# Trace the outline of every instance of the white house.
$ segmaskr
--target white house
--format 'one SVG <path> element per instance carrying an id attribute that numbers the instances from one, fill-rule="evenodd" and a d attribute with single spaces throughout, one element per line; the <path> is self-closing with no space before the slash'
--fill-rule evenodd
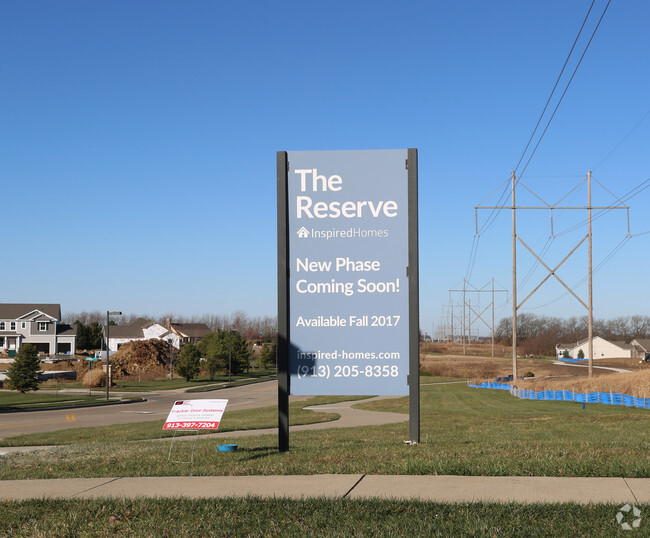
<path id="1" fill-rule="evenodd" d="M 593 338 L 593 359 L 628 358 L 633 358 L 635 354 L 633 345 L 621 341 L 613 342 L 608 341 L 598 336 Z M 585 358 L 589 358 L 589 344 L 588 339 L 572 344 L 556 344 L 556 356 L 561 359 L 564 355 L 564 351 L 567 350 L 570 358 L 578 358 L 581 349 Z"/>
<path id="2" fill-rule="evenodd" d="M 171 318 L 165 318 L 164 322 L 166 329 L 177 336 L 181 345 L 183 344 L 190 343 L 197 344 L 203 337 L 212 332 L 206 324 L 202 323 L 176 323 L 172 322 Z"/>
<path id="3" fill-rule="evenodd" d="M 178 335 L 170 331 L 162 325 L 156 322 L 142 318 L 138 318 L 126 325 L 111 325 L 108 332 L 108 349 L 112 352 L 116 351 L 125 343 L 132 341 L 154 339 L 161 339 L 166 341 L 178 349 L 180 348 L 180 339 Z M 106 341 L 106 327 L 104 327 L 104 338 Z"/>

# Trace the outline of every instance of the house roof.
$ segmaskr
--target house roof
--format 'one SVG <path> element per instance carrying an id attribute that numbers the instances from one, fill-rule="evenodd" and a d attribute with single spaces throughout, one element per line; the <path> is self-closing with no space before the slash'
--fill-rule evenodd
<path id="1" fill-rule="evenodd" d="M 188 338 L 201 338 L 206 335 L 212 332 L 206 324 L 202 323 L 171 323 L 171 329 L 178 334 L 183 337 Z"/>
<path id="2" fill-rule="evenodd" d="M 126 325 L 111 325 L 110 328 L 109 333 L 111 339 L 116 338 L 130 338 L 135 339 L 144 337 L 144 329 L 152 325 L 161 325 L 156 322 L 143 318 L 137 318 Z M 159 336 L 161 338 L 169 334 L 169 330 Z M 104 330 L 105 332 L 105 325 Z"/>
<path id="3" fill-rule="evenodd" d="M 607 342 L 620 348 L 625 350 L 634 349 L 634 346 L 623 341 L 615 341 L 607 340 L 599 336 L 594 336 L 593 339 L 594 340 L 598 339 Z M 569 349 L 580 347 L 589 343 L 589 339 L 587 338 L 580 341 L 573 345 L 571 345 Z"/>
<path id="4" fill-rule="evenodd" d="M 634 341 L 639 347 L 645 351 L 650 351 L 650 339 L 635 339 Z"/>
<path id="5" fill-rule="evenodd" d="M 42 304 L 20 303 L 0 303 L 0 319 L 9 320 L 15 320 L 26 316 L 31 313 L 41 312 L 57 320 L 61 320 L 61 311 L 60 304 Z"/>
<path id="6" fill-rule="evenodd" d="M 77 330 L 78 326 L 76 325 L 60 324 L 57 327 L 57 335 L 66 336 L 76 336 L 77 334 Z"/>
<path id="7" fill-rule="evenodd" d="M 155 322 L 153 322 L 144 318 L 137 318 L 127 325 L 111 325 L 109 331 L 109 336 L 112 338 L 143 338 L 144 334 L 143 329 Z"/>

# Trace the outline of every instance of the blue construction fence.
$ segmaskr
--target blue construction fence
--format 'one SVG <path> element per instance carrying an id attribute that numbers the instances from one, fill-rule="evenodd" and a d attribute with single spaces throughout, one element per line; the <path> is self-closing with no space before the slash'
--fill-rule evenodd
<path id="1" fill-rule="evenodd" d="M 559 361 L 571 363 L 580 364 L 588 362 L 588 359 L 584 358 L 583 359 L 577 358 L 565 358 L 563 357 L 558 359 Z"/>
<path id="2" fill-rule="evenodd" d="M 514 389 L 511 385 L 497 382 L 485 382 L 479 385 L 468 384 L 473 388 L 483 388 L 503 390 L 508 390 L 512 395 L 521 399 L 551 401 L 564 401 L 593 404 L 598 403 L 609 405 L 619 405 L 638 408 L 650 409 L 650 398 L 645 398 L 635 397 L 618 393 L 604 393 L 600 392 L 583 394 L 571 391 L 563 390 L 554 391 L 550 390 L 546 390 L 537 392 L 532 390 L 518 389 Z"/>

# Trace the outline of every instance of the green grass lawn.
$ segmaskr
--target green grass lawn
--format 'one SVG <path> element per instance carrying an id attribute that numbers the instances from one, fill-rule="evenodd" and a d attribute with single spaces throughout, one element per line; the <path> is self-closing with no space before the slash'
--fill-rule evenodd
<path id="1" fill-rule="evenodd" d="M 601 537 L 643 535 L 643 529 L 623 531 L 615 518 L 619 507 L 605 504 L 584 506 L 573 504 L 529 505 L 473 503 L 447 504 L 412 501 L 310 499 L 301 501 L 250 498 L 240 499 L 192 500 L 187 499 L 89 500 L 39 500 L 20 502 L 0 502 L 3 536 L 187 536 L 406 536 L 570 536 Z M 638 505 L 643 514 L 650 514 L 650 506 Z"/>
<path id="2" fill-rule="evenodd" d="M 296 432 L 290 434 L 290 452 L 281 454 L 277 450 L 277 435 L 219 439 L 198 438 L 193 466 L 173 464 L 167 461 L 169 442 L 141 442 L 146 439 L 162 437 L 161 421 L 100 428 L 72 429 L 50 434 L 37 434 L 5 439 L 3 444 L 67 444 L 58 448 L 27 455 L 11 455 L 4 458 L 3 478 L 107 477 L 115 476 L 322 474 L 326 473 L 557 476 L 603 476 L 650 477 L 649 438 L 650 412 L 606 405 L 588 405 L 584 410 L 580 404 L 518 400 L 504 391 L 469 388 L 463 384 L 422 385 L 421 394 L 421 444 L 407 447 L 408 423 L 375 427 Z M 220 430 L 277 426 L 276 408 L 262 410 L 226 412 Z M 360 404 L 362 408 L 407 413 L 408 397 Z M 232 453 L 217 453 L 217 444 L 238 443 L 240 450 Z M 315 402 L 293 402 L 291 412 L 292 422 L 303 412 L 298 408 Z M 179 450 L 190 450 L 190 443 L 176 443 Z"/>

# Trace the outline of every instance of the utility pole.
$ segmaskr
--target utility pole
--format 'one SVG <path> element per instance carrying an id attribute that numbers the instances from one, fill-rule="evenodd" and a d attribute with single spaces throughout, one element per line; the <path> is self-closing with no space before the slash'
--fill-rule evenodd
<path id="1" fill-rule="evenodd" d="M 494 278 L 492 278 L 492 289 L 491 312 L 491 324 L 492 328 L 491 335 L 491 356 L 494 357 L 494 348 L 495 344 L 494 329 L 495 317 L 494 298 L 495 300 Z"/>
<path id="2" fill-rule="evenodd" d="M 587 233 L 589 236 L 589 260 L 588 264 L 589 278 L 589 327 L 588 331 L 589 335 L 589 378 L 594 374 L 594 291 L 592 277 L 592 267 L 591 263 L 592 253 L 592 247 L 593 241 L 591 231 L 591 170 L 587 170 Z"/>
<path id="3" fill-rule="evenodd" d="M 508 290 L 503 289 L 495 290 L 494 283 L 494 279 L 491 280 L 491 290 L 487 288 L 488 284 L 484 285 L 481 289 L 464 280 L 464 285 L 462 289 L 449 289 L 451 307 L 453 307 L 453 293 L 462 293 L 464 298 L 464 307 L 467 305 L 469 322 L 469 338 L 471 342 L 471 314 L 475 314 L 475 320 L 481 321 L 491 332 L 492 340 L 492 357 L 494 357 L 494 338 L 495 330 L 494 307 L 495 292 L 503 292 L 507 293 Z M 491 304 L 482 310 L 480 308 L 480 298 L 482 293 L 491 293 Z M 484 319 L 484 316 L 490 306 L 492 314 L 490 323 Z M 475 293 L 477 297 L 477 309 L 472 308 L 471 297 Z"/>
<path id="4" fill-rule="evenodd" d="M 462 321 L 462 326 L 463 332 L 462 336 L 463 348 L 463 355 L 467 354 L 466 353 L 466 297 L 465 293 L 466 289 L 466 279 L 463 279 L 463 307 L 462 314 L 463 312 Z"/>
<path id="5" fill-rule="evenodd" d="M 511 175 L 512 217 L 512 279 L 513 283 L 512 318 L 512 341 L 513 375 L 516 379 L 517 373 L 517 312 L 534 293 L 548 280 L 553 277 L 588 311 L 589 369 L 589 376 L 593 376 L 593 287 L 592 248 L 593 244 L 592 223 L 592 210 L 596 209 L 606 211 L 614 209 L 623 209 L 627 210 L 628 228 L 629 235 L 629 207 L 623 204 L 604 206 L 592 206 L 592 180 L 591 171 L 588 171 L 586 181 L 588 190 L 586 207 L 568 206 L 561 207 L 544 202 L 546 206 L 517 206 L 515 195 L 517 180 L 513 171 Z M 587 210 L 588 232 L 561 261 L 553 268 L 549 267 L 517 233 L 516 222 L 516 210 L 539 210 L 539 209 L 550 211 L 551 221 L 551 232 L 553 236 L 553 211 L 558 209 L 565 210 Z M 588 244 L 588 299 L 586 304 L 558 275 L 557 271 L 564 263 L 586 240 Z M 518 303 L 517 294 L 517 242 L 521 243 L 538 261 L 549 273 L 524 300 Z M 482 209 L 501 210 L 507 208 L 503 206 L 476 206 L 475 210 Z M 533 191 L 525 187 L 533 194 L 541 200 Z"/>
<path id="6" fill-rule="evenodd" d="M 511 174 L 512 206 L 512 298 L 512 339 L 513 383 L 517 378 L 517 292 L 517 275 L 516 242 L 517 238 L 516 233 L 516 207 L 515 192 L 516 180 L 515 173 L 513 170 Z"/>
<path id="7" fill-rule="evenodd" d="M 454 309 L 453 298 L 451 301 L 451 343 L 453 344 L 455 340 L 454 339 Z"/>

